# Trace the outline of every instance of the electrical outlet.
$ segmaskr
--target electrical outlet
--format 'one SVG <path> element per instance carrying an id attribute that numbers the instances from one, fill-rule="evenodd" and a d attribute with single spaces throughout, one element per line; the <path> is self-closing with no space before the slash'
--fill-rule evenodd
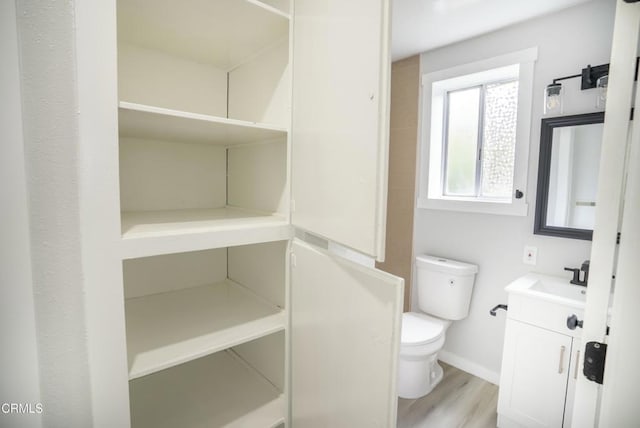
<path id="1" fill-rule="evenodd" d="M 537 248 L 532 246 L 525 246 L 524 248 L 523 259 L 523 263 L 536 266 L 537 261 Z"/>

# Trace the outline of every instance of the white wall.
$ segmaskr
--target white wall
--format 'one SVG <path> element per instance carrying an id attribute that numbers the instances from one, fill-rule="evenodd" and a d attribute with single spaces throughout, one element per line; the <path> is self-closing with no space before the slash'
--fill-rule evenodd
<path id="1" fill-rule="evenodd" d="M 85 319 L 83 300 L 80 239 L 79 232 L 79 191 L 77 183 L 78 155 L 78 127 L 76 117 L 77 105 L 73 43 L 73 4 L 52 2 L 45 8 L 30 2 L 17 2 L 18 30 L 20 46 L 24 133 L 24 146 L 28 188 L 28 198 L 35 309 L 44 425 L 91 425 L 91 413 L 86 339 L 84 329 Z"/>
<path id="2" fill-rule="evenodd" d="M 480 270 L 476 280 L 469 317 L 452 325 L 448 332 L 442 359 L 484 378 L 497 382 L 501 363 L 505 321 L 504 312 L 492 318 L 487 311 L 498 303 L 506 303 L 507 296 L 503 289 L 510 281 L 530 271 L 567 276 L 562 267 L 569 266 L 574 267 L 589 258 L 591 242 L 533 235 L 533 228 L 543 90 L 554 78 L 578 73 L 588 64 L 596 65 L 609 62 L 615 4 L 614 0 L 598 0 L 453 45 L 424 53 L 421 57 L 421 73 L 431 72 L 535 46 L 540 50 L 535 69 L 534 96 L 527 191 L 525 196 L 529 205 L 527 217 L 504 216 L 418 209 L 415 216 L 414 243 L 416 254 L 427 253 L 479 264 Z M 579 78 L 563 83 L 565 87 L 565 115 L 595 111 L 595 91 L 579 91 Z M 532 245 L 538 248 L 537 266 L 529 266 L 522 263 L 524 245 Z"/>
<path id="3" fill-rule="evenodd" d="M 40 397 L 43 406 L 42 426 L 128 426 L 129 416 L 121 262 L 118 255 L 120 236 L 117 178 L 117 115 L 115 2 L 80 2 L 68 1 L 38 2 L 18 1 L 16 5 L 20 86 L 22 98 L 23 142 L 27 207 L 22 213 L 29 229 L 16 244 L 17 250 L 24 251 L 26 243 L 30 244 L 35 331 L 26 332 L 24 337 L 37 342 Z M 16 340 L 1 345 L 12 349 Z"/>
<path id="4" fill-rule="evenodd" d="M 40 402 L 39 375 L 31 266 L 31 254 L 29 242 L 29 226 L 27 204 L 27 189 L 23 143 L 18 48 L 15 1 L 0 2 L 0 54 L 4 60 L 0 70 L 0 91 L 2 103 L 0 118 L 0 128 L 2 132 L 2 143 L 0 147 L 0 199 L 2 203 L 2 220 L 0 224 L 0 327 L 0 403 L 21 403 L 35 405 Z M 0 426 L 25 427 L 41 427 L 41 414 L 8 415 L 0 412 Z"/>

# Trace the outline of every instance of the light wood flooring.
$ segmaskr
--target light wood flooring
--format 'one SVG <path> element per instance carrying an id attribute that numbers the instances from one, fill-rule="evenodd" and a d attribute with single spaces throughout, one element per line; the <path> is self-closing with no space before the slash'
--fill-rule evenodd
<path id="1" fill-rule="evenodd" d="M 440 363 L 444 370 L 444 378 L 429 395 L 416 400 L 398 398 L 398 428 L 495 428 L 497 423 L 497 410 L 498 387 L 492 384 L 449 365 Z"/>

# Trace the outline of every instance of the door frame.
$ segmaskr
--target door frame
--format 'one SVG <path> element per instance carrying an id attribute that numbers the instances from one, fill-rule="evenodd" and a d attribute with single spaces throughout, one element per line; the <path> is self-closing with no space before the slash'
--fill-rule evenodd
<path id="1" fill-rule="evenodd" d="M 603 383 L 599 427 L 632 426 L 640 421 L 640 409 L 637 405 L 637 386 L 640 382 L 640 375 L 636 369 L 628 370 L 637 366 L 637 356 L 640 351 L 640 336 L 637 332 L 637 327 L 640 323 L 640 312 L 636 309 L 640 300 L 640 290 L 638 278 L 640 278 L 640 265 L 638 261 L 640 254 L 640 194 L 640 129 L 635 123 L 632 127 L 631 145 L 628 164 L 628 173 L 624 202 L 616 279 L 616 287 L 612 305 L 611 330 L 609 338 L 605 375 Z M 640 97 L 636 95 L 635 109 L 640 108 Z"/>
<path id="2" fill-rule="evenodd" d="M 607 341 L 607 328 L 609 321 L 610 296 L 613 288 L 614 278 L 618 269 L 618 249 L 617 239 L 622 223 L 623 202 L 628 146 L 619 142 L 628 142 L 631 129 L 630 112 L 634 82 L 634 78 L 640 26 L 640 3 L 631 4 L 621 0 L 617 0 L 609 74 L 611 78 L 608 90 L 601 154 L 596 211 L 596 216 L 591 253 L 591 269 L 585 309 L 584 324 L 582 339 L 583 346 L 592 341 L 603 343 Z M 576 393 L 573 414 L 573 427 L 597 427 L 601 411 L 606 415 L 609 409 L 601 408 L 602 387 L 583 376 L 579 376 L 576 386 Z M 616 292 L 621 294 L 633 284 L 619 277 L 616 284 Z M 625 406 L 625 401 L 635 398 L 633 396 L 617 397 L 621 402 L 617 404 Z M 614 305 L 612 309 L 613 319 L 617 316 L 616 312 L 623 308 Z M 634 406 L 626 401 L 627 406 Z"/>

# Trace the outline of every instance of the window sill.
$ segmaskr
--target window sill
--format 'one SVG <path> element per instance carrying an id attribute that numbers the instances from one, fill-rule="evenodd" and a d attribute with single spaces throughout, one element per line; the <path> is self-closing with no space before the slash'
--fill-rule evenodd
<path id="1" fill-rule="evenodd" d="M 471 200 L 448 198 L 435 199 L 435 198 L 419 197 L 417 203 L 418 209 L 430 209 L 451 211 L 466 212 L 500 215 L 522 216 L 526 216 L 528 212 L 528 205 L 524 200 L 512 202 L 503 202 L 483 200 Z"/>

